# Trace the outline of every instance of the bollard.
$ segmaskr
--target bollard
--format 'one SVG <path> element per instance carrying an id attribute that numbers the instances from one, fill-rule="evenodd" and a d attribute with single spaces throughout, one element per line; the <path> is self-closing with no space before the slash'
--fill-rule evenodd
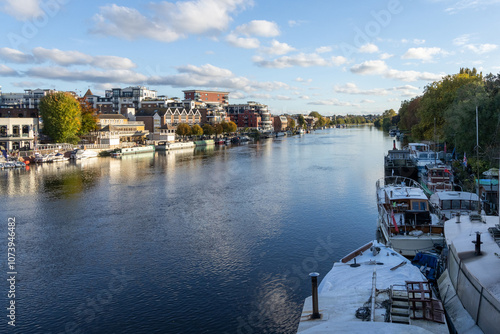
<path id="1" fill-rule="evenodd" d="M 461 223 L 460 218 L 461 215 L 459 211 L 456 215 L 456 223 Z"/>
<path id="2" fill-rule="evenodd" d="M 481 247 L 480 245 L 484 242 L 481 242 L 481 232 L 476 232 L 476 240 L 471 242 L 475 244 L 475 255 L 478 256 L 482 254 L 481 251 Z"/>
<path id="3" fill-rule="evenodd" d="M 318 287 L 317 278 L 320 274 L 316 272 L 313 272 L 308 275 L 311 277 L 312 289 L 312 296 L 313 312 L 311 315 L 310 319 L 317 319 L 321 318 L 321 316 L 318 309 Z"/>

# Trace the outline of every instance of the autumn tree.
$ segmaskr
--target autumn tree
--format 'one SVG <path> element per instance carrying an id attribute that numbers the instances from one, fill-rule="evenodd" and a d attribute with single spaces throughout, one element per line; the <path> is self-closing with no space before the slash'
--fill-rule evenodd
<path id="1" fill-rule="evenodd" d="M 214 134 L 214 127 L 212 125 L 208 124 L 204 124 L 202 128 L 203 132 L 203 134 L 208 135 L 206 136 L 210 136 Z"/>
<path id="2" fill-rule="evenodd" d="M 237 126 L 234 122 L 230 121 L 226 124 L 228 124 L 228 133 L 233 133 L 237 131 Z"/>
<path id="3" fill-rule="evenodd" d="M 47 95 L 40 100 L 39 107 L 40 114 L 43 122 L 43 133 L 48 136 L 54 141 L 58 143 L 66 142 L 74 144 L 78 143 L 79 139 L 77 135 L 81 127 L 81 116 L 80 105 L 72 94 L 65 92 L 56 92 Z"/>
<path id="4" fill-rule="evenodd" d="M 177 126 L 176 134 L 181 137 L 183 137 L 187 136 L 191 134 L 191 128 L 188 124 L 184 123 L 182 123 Z"/>
<path id="5" fill-rule="evenodd" d="M 295 121 L 293 118 L 288 118 L 288 125 L 289 129 L 295 129 L 296 126 Z"/>
<path id="6" fill-rule="evenodd" d="M 81 121 L 81 125 L 80 129 L 77 134 L 81 136 L 86 134 L 97 129 L 97 120 L 95 116 L 97 110 L 87 101 L 79 98 L 80 107 Z"/>
<path id="7" fill-rule="evenodd" d="M 191 128 L 191 134 L 195 136 L 199 136 L 203 135 L 204 131 L 203 130 L 198 124 L 194 124 Z"/>

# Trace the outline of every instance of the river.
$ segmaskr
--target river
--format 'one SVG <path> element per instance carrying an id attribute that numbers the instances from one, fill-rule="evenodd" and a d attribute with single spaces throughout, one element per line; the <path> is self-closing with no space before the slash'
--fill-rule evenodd
<path id="1" fill-rule="evenodd" d="M 300 136 L 287 137 L 243 145 L 131 156 L 32 166 L 29 170 L 0 170 L 0 202 L 2 271 L 0 276 L 7 280 L 7 221 L 15 218 L 15 316 L 15 333 L 292 333 L 297 329 L 304 298 L 311 294 L 309 272 L 318 271 L 322 277 L 330 270 L 332 263 L 375 237 L 377 216 L 375 182 L 383 176 L 383 157 L 392 146 L 392 138 L 370 126 L 341 129 L 327 129 Z M 2 293 L 2 320 L 0 332 L 7 328 L 7 293 Z"/>

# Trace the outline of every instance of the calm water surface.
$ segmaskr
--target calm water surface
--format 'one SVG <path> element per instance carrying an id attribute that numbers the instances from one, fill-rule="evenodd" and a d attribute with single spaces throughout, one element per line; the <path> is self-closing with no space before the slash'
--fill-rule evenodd
<path id="1" fill-rule="evenodd" d="M 117 159 L 103 158 L 79 162 L 32 166 L 30 170 L 0 171 L 0 202 L 2 265 L 1 277 L 7 278 L 7 222 L 9 217 L 16 218 L 16 326 L 13 332 L 24 333 L 293 333 L 297 327 L 304 298 L 310 294 L 309 272 L 318 271 L 323 277 L 330 269 L 333 262 L 375 237 L 377 213 L 374 182 L 383 176 L 383 156 L 392 146 L 392 139 L 373 127 L 322 130 L 303 136 L 267 140 L 249 145 L 154 154 Z M 7 295 L 1 293 L 3 311 L 0 332 L 7 329 Z"/>

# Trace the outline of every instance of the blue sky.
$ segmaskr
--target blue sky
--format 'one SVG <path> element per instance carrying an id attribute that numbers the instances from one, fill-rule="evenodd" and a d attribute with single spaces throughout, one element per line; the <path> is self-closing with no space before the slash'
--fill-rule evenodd
<path id="1" fill-rule="evenodd" d="M 447 74 L 457 73 L 461 67 L 475 67 L 484 74 L 500 72 L 500 19 L 500 0 L 389 0 L 379 1 L 289 0 L 285 1 L 242 0 L 134 1 L 123 0 L 118 2 L 63 0 L 0 0 L 0 84 L 4 93 L 40 88 L 75 91 L 82 94 L 89 88 L 96 94 L 103 94 L 105 89 L 141 85 L 157 90 L 159 95 L 183 98 L 182 89 L 201 89 L 230 91 L 229 103 L 255 101 L 269 105 L 272 114 L 319 112 L 324 115 L 379 114 L 390 107 L 397 111 L 402 101 L 422 94 L 425 86 Z"/>

